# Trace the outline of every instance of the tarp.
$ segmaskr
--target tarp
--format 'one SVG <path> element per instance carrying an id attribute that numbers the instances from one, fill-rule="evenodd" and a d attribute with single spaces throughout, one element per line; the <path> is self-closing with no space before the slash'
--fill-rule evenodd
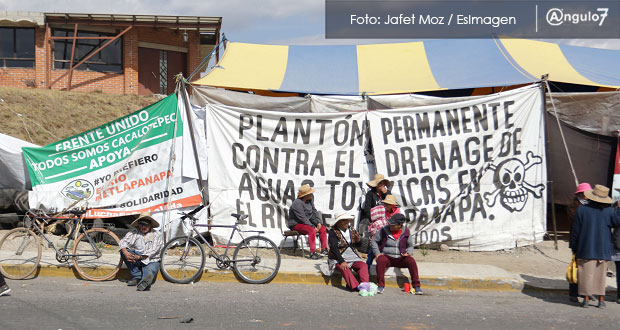
<path id="1" fill-rule="evenodd" d="M 309 95 L 305 97 L 273 97 L 263 96 L 202 86 L 193 86 L 193 93 L 191 99 L 192 104 L 203 108 L 206 104 L 221 104 L 235 107 L 250 108 L 269 111 L 304 112 L 314 112 L 318 113 L 329 112 L 390 109 L 444 104 L 477 99 L 485 96 L 447 97 L 438 97 L 415 94 L 371 95 L 366 97 L 358 96 L 331 96 Z M 561 121 L 571 126 L 590 133 L 609 136 L 615 136 L 615 132 L 620 126 L 620 92 L 597 92 L 593 93 L 546 93 L 546 107 L 548 112 L 554 114 L 554 106 Z"/>
<path id="2" fill-rule="evenodd" d="M 173 94 L 147 107 L 111 122 L 40 148 L 22 148 L 33 187 L 29 200 L 31 207 L 42 208 L 52 211 L 61 210 L 76 201 L 87 203 L 90 209 L 87 217 L 107 217 L 120 216 L 148 211 L 152 212 L 164 210 L 169 201 L 172 209 L 200 204 L 201 200 L 196 180 L 180 176 L 183 158 L 173 156 L 182 152 L 182 137 L 184 132 L 183 111 L 178 111 L 182 106 Z"/>
<path id="3" fill-rule="evenodd" d="M 207 75 L 195 81 L 194 84 L 245 90 L 258 90 L 315 94 L 356 95 L 390 94 L 440 90 L 519 85 L 539 81 L 544 74 L 549 74 L 549 80 L 557 82 L 616 88 L 620 87 L 620 51 L 563 45 L 553 43 L 520 39 L 501 38 L 497 39 L 451 39 L 389 44 L 338 46 L 287 46 L 265 45 L 229 42 L 221 60 Z"/>
<path id="4" fill-rule="evenodd" d="M 392 193 L 400 203 L 401 209 L 412 222 L 409 226 L 417 244 L 446 242 L 451 247 L 464 250 L 489 251 L 526 245 L 541 241 L 546 230 L 546 172 L 544 138 L 542 92 L 538 84 L 528 87 L 471 100 L 436 106 L 373 111 L 368 113 L 377 171 L 385 175 L 393 182 Z"/>
<path id="5" fill-rule="evenodd" d="M 449 103 L 476 98 L 480 96 L 446 98 L 412 94 L 380 95 L 376 95 L 365 97 L 357 96 L 335 95 L 322 96 L 318 95 L 274 97 L 251 94 L 247 93 L 194 85 L 192 89 L 191 103 L 199 107 L 204 107 L 209 104 L 220 104 L 235 107 L 269 111 L 300 112 L 328 113 L 330 112 L 355 111 L 398 108 Z"/>
<path id="6" fill-rule="evenodd" d="M 200 107 L 204 107 L 208 104 L 220 104 L 243 108 L 249 108 L 259 110 L 272 111 L 295 112 L 310 112 L 310 100 L 302 97 L 273 97 L 257 95 L 245 93 L 212 88 L 200 86 L 192 86 L 192 94 L 190 100 L 192 104 Z"/>
<path id="7" fill-rule="evenodd" d="M 285 229 L 288 210 L 300 185 L 307 182 L 314 186 L 317 209 L 329 217 L 339 210 L 354 211 L 360 204 L 368 180 L 375 172 L 364 156 L 366 144 L 361 140 L 364 118 L 368 119 L 378 171 L 389 176 L 396 183 L 392 191 L 401 202 L 416 236 L 417 244 L 445 242 L 457 249 L 494 250 L 529 244 L 541 240 L 546 228 L 546 187 L 542 100 L 540 84 L 485 97 L 440 105 L 392 110 L 351 111 L 364 104 L 347 97 L 321 97 L 318 103 L 334 109 L 346 109 L 338 112 L 298 113 L 258 110 L 211 103 L 205 104 L 209 171 L 209 191 L 213 224 L 230 224 L 230 213 L 242 212 L 251 216 L 244 228 L 266 231 L 268 236 L 277 241 L 281 239 L 280 230 Z M 255 97 L 261 107 L 266 106 L 267 98 L 255 96 L 244 96 L 244 103 Z M 426 162 L 445 163 L 446 168 L 432 168 Z M 229 232 L 215 230 L 216 237 L 227 238 Z M 388 122 L 392 125 L 391 135 L 386 133 Z M 411 134 L 421 134 L 419 139 L 411 140 Z M 285 98 L 288 105 L 297 100 Z M 227 102 L 235 103 L 228 93 Z M 388 141 L 383 140 L 383 135 L 390 135 Z M 504 174 L 512 177 L 504 182 Z M 518 186 L 510 188 L 511 180 Z"/>
<path id="8" fill-rule="evenodd" d="M 546 93 L 546 107 L 549 114 L 555 114 L 552 99 L 563 129 L 565 139 L 580 182 L 585 182 L 611 185 L 611 174 L 616 143 L 613 131 L 620 128 L 620 119 L 617 114 L 620 107 L 620 92 L 600 92 L 596 93 Z M 372 111 L 376 109 L 393 109 L 444 104 L 478 99 L 482 96 L 454 97 L 436 97 L 413 94 L 381 95 L 372 95 L 365 98 L 361 96 L 323 96 L 309 95 L 305 97 L 268 97 L 201 86 L 193 86 L 195 99 L 191 100 L 203 106 L 206 102 L 219 103 L 234 106 L 247 106 L 255 102 L 263 109 L 275 108 L 284 109 L 281 104 L 295 105 L 296 111 L 310 112 L 349 111 L 352 104 Z M 573 176 L 555 117 L 549 116 L 547 124 L 549 149 L 549 180 L 554 183 L 553 202 L 566 205 L 571 201 L 575 185 Z"/>
<path id="9" fill-rule="evenodd" d="M 38 147 L 37 145 L 0 133 L 0 173 L 3 173 L 0 177 L 0 189 L 7 189 L 26 190 L 31 188 L 30 179 L 27 173 L 22 153 L 22 147 Z"/>
<path id="10" fill-rule="evenodd" d="M 616 136 L 615 132 L 620 129 L 620 92 L 600 92 L 596 93 L 554 93 L 547 97 L 546 103 L 547 111 L 552 114 L 554 113 L 554 104 L 560 120 L 566 124 L 587 132 L 607 136 Z"/>
<path id="11" fill-rule="evenodd" d="M 364 184 L 369 175 L 365 165 L 364 150 L 367 140 L 365 121 L 365 112 L 317 114 L 309 113 L 290 113 L 230 107 L 222 105 L 207 105 L 206 115 L 209 174 L 209 192 L 211 206 L 212 224 L 231 224 L 230 213 L 242 213 L 250 215 L 242 228 L 252 230 L 264 230 L 267 236 L 278 242 L 282 239 L 282 230 L 287 230 L 288 209 L 296 197 L 299 186 L 309 184 L 315 188 L 315 205 L 325 218 L 331 217 L 339 211 L 350 211 L 353 215 L 364 193 Z M 229 231 L 213 228 L 214 236 L 228 239 Z"/>
<path id="12" fill-rule="evenodd" d="M 616 151 L 614 167 L 613 183 L 611 193 L 612 191 L 612 198 L 616 201 L 620 200 L 620 137 L 618 137 L 617 140 L 616 147 Z"/>
<path id="13" fill-rule="evenodd" d="M 611 186 L 611 175 L 614 164 L 616 140 L 612 132 L 620 126 L 617 111 L 620 107 L 620 92 L 599 92 L 597 93 L 553 93 L 552 96 L 579 182 L 600 183 Z M 247 107 L 255 104 L 262 109 L 279 109 L 284 112 L 286 108 L 293 108 L 299 112 L 323 112 L 328 110 L 347 111 L 352 103 L 371 110 L 378 109 L 391 109 L 444 104 L 477 99 L 481 96 L 443 98 L 412 94 L 388 95 L 372 95 L 365 98 L 361 96 L 323 96 L 309 95 L 305 97 L 268 97 L 201 86 L 193 86 L 192 103 L 204 106 L 207 102 L 224 104 L 232 106 Z M 549 116 L 547 121 L 549 164 L 549 181 L 553 183 L 554 189 L 548 190 L 550 200 L 557 204 L 567 205 L 573 198 L 572 194 L 575 188 L 574 177 L 569 165 L 565 149 L 555 117 Z M 546 97 L 547 110 L 549 114 L 554 114 L 550 96 L 547 92 Z M 329 104 L 324 108 L 319 107 L 328 100 Z M 559 226 L 564 222 L 564 218 L 558 218 Z"/>
<path id="14" fill-rule="evenodd" d="M 601 184 L 611 187 L 611 180 L 613 172 L 616 146 L 616 139 L 608 136 L 593 134 L 561 122 L 562 130 L 575 171 L 578 181 L 593 184 Z M 567 155 L 555 117 L 547 115 L 548 141 L 549 180 L 553 185 L 553 203 L 567 205 L 573 200 L 576 186 Z M 558 223 L 565 221 L 565 219 L 559 219 Z"/>

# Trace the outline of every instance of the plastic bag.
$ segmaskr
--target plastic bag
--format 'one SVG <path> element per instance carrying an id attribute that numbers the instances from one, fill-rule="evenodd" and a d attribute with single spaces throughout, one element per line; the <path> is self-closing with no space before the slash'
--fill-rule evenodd
<path id="1" fill-rule="evenodd" d="M 578 282 L 578 278 L 577 274 L 578 272 L 578 268 L 575 255 L 573 254 L 571 262 L 570 262 L 566 272 L 566 278 L 569 283 L 573 284 L 577 284 Z"/>
<path id="2" fill-rule="evenodd" d="M 367 282 L 363 282 L 364 283 L 360 284 L 361 287 L 359 293 L 360 296 L 374 296 L 377 294 L 378 286 L 374 283 Z M 365 288 L 367 287 L 368 289 Z"/>

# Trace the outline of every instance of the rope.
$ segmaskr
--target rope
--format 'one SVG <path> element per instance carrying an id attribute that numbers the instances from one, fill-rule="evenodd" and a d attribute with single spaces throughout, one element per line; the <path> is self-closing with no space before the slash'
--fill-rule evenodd
<path id="1" fill-rule="evenodd" d="M 35 143 L 34 142 L 31 136 L 24 120 L 22 115 L 17 113 L 16 114 L 20 119 L 23 125 L 26 132 L 31 143 Z"/>
<path id="2" fill-rule="evenodd" d="M 34 143 L 26 124 L 24 120 L 24 118 L 30 121 L 47 133 L 51 136 L 57 140 L 61 139 L 46 129 L 41 125 L 35 121 L 19 113 L 18 113 L 7 106 L 6 109 L 8 110 L 14 114 L 18 117 L 19 117 L 24 126 L 24 128 L 31 142 Z M 5 101 L 4 100 L 0 98 L 0 102 L 5 103 Z"/>
<path id="3" fill-rule="evenodd" d="M 505 51 L 504 47 L 499 44 L 498 41 L 499 38 L 494 34 L 493 36 L 493 40 L 500 52 L 515 70 L 516 70 L 525 77 L 529 79 L 538 80 L 531 75 L 526 72 L 521 66 L 513 62 L 517 62 L 508 54 L 506 54 L 507 50 Z"/>
<path id="4" fill-rule="evenodd" d="M 16 112 L 9 108 L 7 108 L 8 110 L 12 112 L 19 117 L 29 138 L 31 143 L 35 143 L 34 142 L 29 132 L 26 124 L 23 118 L 23 115 L 20 114 Z M 0 99 L 1 102 L 4 103 L 4 99 Z"/>
<path id="5" fill-rule="evenodd" d="M 553 112 L 557 123 L 565 150 L 573 176 L 574 176 L 575 184 L 578 187 L 579 183 L 572 161 L 563 132 L 559 119 L 553 99 L 550 87 L 548 82 L 549 81 L 545 79 L 544 81 L 546 85 L 551 103 L 553 108 Z"/>

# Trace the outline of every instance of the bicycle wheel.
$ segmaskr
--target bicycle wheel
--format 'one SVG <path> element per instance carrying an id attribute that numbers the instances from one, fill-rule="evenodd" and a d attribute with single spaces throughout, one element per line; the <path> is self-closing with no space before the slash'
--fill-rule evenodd
<path id="1" fill-rule="evenodd" d="M 201 275 L 205 264 L 205 255 L 204 250 L 199 241 L 193 238 L 189 238 L 189 244 L 187 244 L 188 237 L 178 237 L 168 242 L 162 250 L 160 268 L 162 274 L 165 279 L 174 283 L 185 284 L 192 282 Z"/>
<path id="2" fill-rule="evenodd" d="M 101 281 L 113 278 L 121 268 L 122 260 L 118 248 L 119 240 L 117 236 L 109 230 L 102 228 L 93 228 L 80 235 L 74 243 L 73 254 L 73 263 L 76 270 L 84 279 L 95 281 Z M 90 237 L 94 244 L 91 244 L 86 235 Z"/>
<path id="3" fill-rule="evenodd" d="M 279 250 L 273 242 L 267 238 L 260 236 L 252 236 L 239 243 L 234 252 L 232 261 L 234 266 L 235 273 L 245 282 L 253 284 L 260 284 L 268 282 L 274 278 L 279 270 L 280 262 L 280 255 Z"/>
<path id="4" fill-rule="evenodd" d="M 31 275 L 36 269 L 40 261 L 42 253 L 42 246 L 37 235 L 32 231 L 26 228 L 16 228 L 9 231 L 0 241 L 0 272 L 6 277 L 10 279 L 24 279 Z"/>

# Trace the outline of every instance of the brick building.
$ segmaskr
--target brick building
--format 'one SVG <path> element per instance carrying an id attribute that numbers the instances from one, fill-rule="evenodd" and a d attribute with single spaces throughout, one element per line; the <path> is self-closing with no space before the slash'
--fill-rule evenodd
<path id="1" fill-rule="evenodd" d="M 222 17 L 96 14 L 12 12 L 0 11 L 0 86 L 46 88 L 61 90 L 94 91 L 123 94 L 169 94 L 174 91 L 176 74 L 181 73 L 186 78 L 214 48 L 219 41 Z"/>

